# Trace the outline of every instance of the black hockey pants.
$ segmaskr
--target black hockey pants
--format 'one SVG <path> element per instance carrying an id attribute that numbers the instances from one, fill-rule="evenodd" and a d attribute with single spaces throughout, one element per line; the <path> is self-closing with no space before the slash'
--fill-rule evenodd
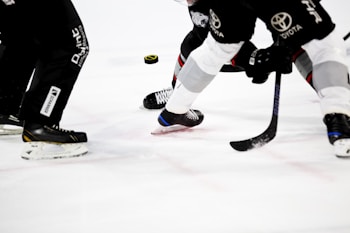
<path id="1" fill-rule="evenodd" d="M 81 20 L 70 0 L 16 0 L 14 4 L 6 5 L 0 1 L 0 28 L 3 50 L 0 54 L 0 113 L 15 114 L 21 103 L 20 118 L 25 120 L 45 124 L 58 124 L 61 119 L 63 112 L 89 50 L 88 43 Z M 28 90 L 24 93 L 32 75 L 32 80 Z"/>

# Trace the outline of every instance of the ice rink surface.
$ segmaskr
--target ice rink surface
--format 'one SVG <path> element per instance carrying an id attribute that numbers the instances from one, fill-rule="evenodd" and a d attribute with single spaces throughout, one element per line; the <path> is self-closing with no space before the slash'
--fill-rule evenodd
<path id="1" fill-rule="evenodd" d="M 134 1 L 75 1 L 75 5 L 84 23 L 90 44 L 91 52 L 78 80 L 61 123 L 62 128 L 87 131 L 89 139 L 89 153 L 83 157 L 57 160 L 29 161 L 21 159 L 19 155 L 23 145 L 19 136 L 0 137 L 1 154 L 0 159 L 0 233 L 246 233 L 350 233 L 350 160 L 336 158 L 327 139 L 317 96 L 296 71 L 282 77 L 279 124 L 276 138 L 265 147 L 247 152 L 235 152 L 229 145 L 229 141 L 248 138 L 264 132 L 270 121 L 272 112 L 274 73 L 264 85 L 255 85 L 242 73 L 221 73 L 199 97 L 193 107 L 204 112 L 205 118 L 201 125 L 188 131 L 154 137 L 150 133 L 157 125 L 158 112 L 140 108 L 144 96 L 151 92 L 170 86 L 174 67 L 179 51 L 180 43 L 192 26 L 186 8 L 170 0 Z M 345 34 L 350 31 L 349 0 L 322 0 L 323 5 L 328 9 L 341 32 Z M 258 24 L 253 40 L 259 46 L 268 46 L 271 42 L 270 35 L 262 25 Z M 143 57 L 149 54 L 158 54 L 159 62 L 152 65 L 144 64 Z"/>

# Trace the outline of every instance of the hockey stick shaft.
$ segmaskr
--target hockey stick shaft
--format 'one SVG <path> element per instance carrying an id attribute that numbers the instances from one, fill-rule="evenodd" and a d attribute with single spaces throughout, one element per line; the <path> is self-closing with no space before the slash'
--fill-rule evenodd
<path id="1" fill-rule="evenodd" d="M 278 122 L 279 102 L 280 98 L 280 94 L 281 76 L 282 76 L 280 72 L 276 72 L 275 84 L 274 95 L 273 108 L 272 117 L 269 125 L 265 131 L 259 135 L 245 140 L 237 141 L 231 141 L 230 144 L 233 149 L 240 151 L 246 151 L 251 149 L 260 147 L 266 144 L 272 140 L 276 135 Z"/>
<path id="2" fill-rule="evenodd" d="M 346 34 L 343 38 L 345 42 L 350 36 L 350 32 L 347 33 L 349 34 Z"/>

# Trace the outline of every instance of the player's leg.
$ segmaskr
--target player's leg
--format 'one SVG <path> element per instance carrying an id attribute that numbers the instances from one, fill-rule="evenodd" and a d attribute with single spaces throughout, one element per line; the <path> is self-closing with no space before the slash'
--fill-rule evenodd
<path id="1" fill-rule="evenodd" d="M 192 121 L 191 127 L 200 124 L 202 121 L 201 112 L 195 117 L 187 117 L 189 112 L 192 112 L 191 107 L 196 98 L 210 83 L 218 73 L 223 65 L 238 53 L 244 41 L 250 40 L 254 30 L 255 22 L 256 18 L 251 15 L 250 12 L 238 6 L 232 9 L 231 1 L 228 0 L 212 3 L 210 10 L 210 17 L 209 21 L 210 29 L 210 33 L 205 40 L 203 44 L 196 49 L 192 51 L 185 64 L 179 73 L 174 91 L 158 119 L 159 124 L 168 127 L 175 124 L 186 125 L 190 125 L 183 119 L 186 115 L 186 121 Z M 236 25 L 239 20 L 245 22 L 245 24 Z M 236 27 L 234 31 L 232 30 L 233 24 Z"/>
<path id="2" fill-rule="evenodd" d="M 151 93 L 146 96 L 143 101 L 143 106 L 147 109 L 159 109 L 163 108 L 171 95 L 177 79 L 178 74 L 186 61 L 187 58 L 192 51 L 201 45 L 208 34 L 209 7 L 206 1 L 200 1 L 192 6 L 188 7 L 189 12 L 193 26 L 192 30 L 186 35 L 181 44 L 180 49 L 180 53 L 176 61 L 170 87 Z"/>
<path id="3" fill-rule="evenodd" d="M 64 130 L 59 127 L 62 115 L 89 50 L 88 43 L 82 23 L 71 1 L 69 0 L 53 0 L 51 1 L 37 0 L 35 4 L 24 2 L 22 6 L 33 11 L 29 11 L 31 15 L 29 22 L 25 24 L 33 31 L 33 36 L 37 42 L 40 51 L 34 73 L 32 82 L 24 97 L 22 106 L 20 116 L 24 121 L 24 130 L 22 136 L 24 142 L 51 142 L 67 144 L 74 144 L 87 142 L 87 137 L 85 132 L 77 132 L 70 130 Z M 83 151 L 72 151 L 76 154 L 69 154 L 66 156 L 77 156 L 88 151 L 84 149 Z"/>
<path id="4" fill-rule="evenodd" d="M 7 6 L 1 5 L 0 8 L 0 110 L 0 134 L 18 134 L 22 132 L 22 128 L 23 122 L 18 119 L 19 110 L 24 94 L 29 82 L 34 69 L 34 65 L 36 61 L 36 54 L 33 41 L 30 39 L 24 31 L 20 30 L 20 21 L 17 14 L 16 6 Z"/>

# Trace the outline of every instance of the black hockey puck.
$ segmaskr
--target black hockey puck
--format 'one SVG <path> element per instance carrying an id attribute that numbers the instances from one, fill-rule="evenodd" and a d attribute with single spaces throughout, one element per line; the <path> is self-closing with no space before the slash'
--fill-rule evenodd
<path id="1" fill-rule="evenodd" d="M 158 62 L 158 56 L 153 54 L 152 55 L 148 55 L 144 57 L 144 60 L 146 64 L 153 64 Z"/>

